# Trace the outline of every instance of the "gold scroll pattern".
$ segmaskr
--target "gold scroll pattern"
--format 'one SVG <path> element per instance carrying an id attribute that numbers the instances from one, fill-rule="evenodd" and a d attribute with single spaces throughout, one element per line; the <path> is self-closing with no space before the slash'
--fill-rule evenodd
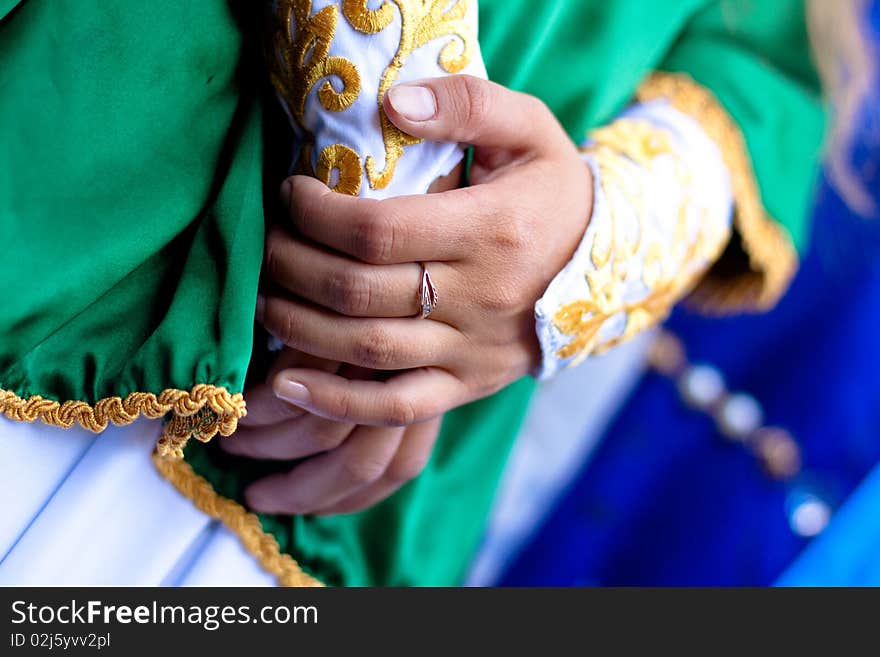
<path id="1" fill-rule="evenodd" d="M 304 145 L 300 159 L 300 167 L 330 186 L 333 171 L 338 171 L 338 180 L 332 184 L 334 191 L 356 196 L 360 192 L 362 165 L 361 158 L 353 149 L 341 144 L 333 144 L 324 148 L 318 156 L 317 170 L 311 171 L 311 153 L 315 140 L 305 123 L 305 105 L 310 92 L 319 84 L 318 99 L 324 109 L 331 112 L 340 112 L 352 106 L 361 92 L 361 78 L 357 66 L 349 59 L 328 54 L 336 34 L 339 12 L 337 5 L 329 5 L 312 15 L 312 0 L 279 0 L 276 17 L 278 22 L 274 39 L 274 52 L 270 53 L 270 79 L 286 105 L 291 117 L 303 132 Z M 338 92 L 329 79 L 338 78 L 343 86 Z"/>
<path id="2" fill-rule="evenodd" d="M 602 353 L 642 331 L 664 321 L 675 303 L 688 293 L 707 269 L 720 255 L 729 237 L 730 229 L 726 223 L 710 220 L 707 209 L 696 203 L 691 192 L 692 174 L 684 159 L 676 155 L 670 133 L 646 121 L 625 118 L 592 132 L 590 145 L 584 150 L 594 162 L 600 174 L 600 185 L 608 203 L 609 217 L 594 230 L 590 258 L 593 269 L 585 274 L 591 297 L 565 304 L 554 314 L 553 325 L 571 340 L 556 353 L 562 359 L 574 358 L 573 365 L 591 354 Z M 646 231 L 646 191 L 641 181 L 650 174 L 659 156 L 672 156 L 678 185 L 683 190 L 676 215 L 663 230 L 671 231 L 671 238 L 664 240 L 654 231 Z M 641 258 L 641 284 L 648 293 L 634 301 L 628 291 L 633 289 L 632 273 L 636 258 Z M 625 320 L 622 332 L 603 339 L 601 331 L 606 322 L 622 314 Z M 653 236 L 650 243 L 643 243 L 647 236 Z"/>
<path id="3" fill-rule="evenodd" d="M 273 52 L 271 56 L 271 80 L 303 134 L 305 144 L 299 167 L 328 183 L 335 169 L 340 179 L 332 186 L 335 191 L 355 195 L 360 192 L 360 178 L 364 170 L 372 189 L 386 189 L 394 176 L 397 164 L 407 147 L 422 142 L 397 128 L 387 117 L 383 108 L 384 96 L 398 78 L 401 70 L 414 51 L 437 39 L 450 37 L 439 53 L 438 64 L 443 71 L 451 74 L 460 72 L 471 62 L 476 48 L 476 34 L 466 20 L 469 0 L 385 0 L 377 9 L 369 9 L 366 0 L 347 0 L 327 6 L 312 15 L 312 0 L 279 0 Z M 318 156 L 317 170 L 311 171 L 310 158 L 315 139 L 305 124 L 305 106 L 309 95 L 319 83 L 318 99 L 326 111 L 339 112 L 351 107 L 361 92 L 361 75 L 355 63 L 342 56 L 330 56 L 329 51 L 337 32 L 340 9 L 342 14 L 355 30 L 368 35 L 377 34 L 391 27 L 398 12 L 400 16 L 400 36 L 396 52 L 381 76 L 377 98 L 384 149 L 384 164 L 375 156 L 369 155 L 364 166 L 361 155 L 347 145 L 335 144 L 325 147 Z M 335 77 L 342 81 L 342 89 L 338 92 L 329 79 Z"/>
<path id="4" fill-rule="evenodd" d="M 397 128 L 388 118 L 383 108 L 384 96 L 397 79 L 401 70 L 412 53 L 432 41 L 445 37 L 450 37 L 440 52 L 438 63 L 442 70 L 451 74 L 460 72 L 471 62 L 476 46 L 476 35 L 465 20 L 470 0 L 387 0 L 376 10 L 368 9 L 366 0 L 344 0 L 343 13 L 354 28 L 366 34 L 374 34 L 386 29 L 393 20 L 392 4 L 399 8 L 401 19 L 401 33 L 397 51 L 382 75 L 377 96 L 384 147 L 384 170 L 372 154 L 365 159 L 368 182 L 373 189 L 384 189 L 390 184 L 405 147 L 417 144 L 421 141 Z"/>

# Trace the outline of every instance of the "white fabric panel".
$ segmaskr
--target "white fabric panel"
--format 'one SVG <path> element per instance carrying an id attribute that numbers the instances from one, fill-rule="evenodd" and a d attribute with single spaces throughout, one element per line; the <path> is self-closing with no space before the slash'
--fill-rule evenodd
<path id="1" fill-rule="evenodd" d="M 192 562 L 191 567 L 173 584 L 184 586 L 216 586 L 219 582 L 224 586 L 272 586 L 276 584 L 275 578 L 260 567 L 255 559 L 243 550 L 239 538 L 219 523 L 214 523 L 208 540 L 201 546 L 196 559 Z"/>
<path id="2" fill-rule="evenodd" d="M 381 129 L 378 96 L 382 76 L 397 52 L 401 33 L 399 7 L 391 2 L 397 17 L 387 28 L 376 34 L 364 34 L 353 28 L 340 12 L 334 37 L 329 50 L 329 57 L 341 56 L 353 62 L 359 71 L 361 82 L 360 93 L 352 106 L 340 112 L 327 111 L 320 103 L 317 92 L 323 81 L 311 90 L 306 103 L 305 126 L 315 138 L 316 144 L 312 154 L 312 166 L 316 167 L 318 155 L 325 147 L 335 144 L 348 146 L 358 153 L 365 164 L 368 155 L 373 155 L 384 170 L 385 148 Z M 448 173 L 462 160 L 463 150 L 457 143 L 422 142 L 416 145 L 407 146 L 397 164 L 395 176 L 386 189 L 371 189 L 365 174 L 362 178 L 360 195 L 375 198 L 387 198 L 407 194 L 424 193 L 435 179 Z M 437 64 L 441 51 L 448 43 L 462 44 L 458 36 L 449 35 L 438 38 L 413 51 L 403 65 L 395 84 L 450 75 Z M 487 73 L 477 45 L 473 59 L 461 73 L 485 78 Z M 462 0 L 469 4 L 464 23 L 473 34 L 477 34 L 477 0 Z M 312 16 L 329 5 L 342 6 L 340 0 L 313 0 Z M 342 89 L 341 81 L 331 76 L 331 83 L 338 92 Z M 371 3 L 369 8 L 376 9 L 382 3 Z M 291 31 L 297 31 L 294 19 Z"/>
<path id="3" fill-rule="evenodd" d="M 30 424 L 16 423 L 0 417 L 0 503 L 2 507 L 0 514 L 0 561 L 10 551 L 43 507 L 51 498 L 61 483 L 93 444 L 96 436 L 80 430 L 67 431 L 59 429 L 50 429 L 41 424 Z"/>
<path id="4" fill-rule="evenodd" d="M 98 585 L 111 584 L 158 585 L 210 520 L 156 473 L 149 458 L 162 426 L 156 421 L 141 420 L 127 427 L 112 427 L 98 437 L 87 435 L 94 443 L 70 473 L 57 484 L 57 489 L 15 545 L 0 563 L 0 585 Z M 58 448 L 57 429 L 35 424 L 26 436 L 22 426 L 4 422 L 2 430 L 6 440 L 18 442 L 23 448 L 25 439 L 44 446 L 48 460 L 63 461 L 63 453 Z M 33 462 L 26 459 L 30 446 L 6 455 L 6 467 L 16 467 L 26 473 L 14 498 L 33 507 L 31 500 L 44 497 L 43 487 L 30 487 L 28 480 L 41 478 Z M 65 437 L 76 440 L 83 430 L 71 430 Z"/>

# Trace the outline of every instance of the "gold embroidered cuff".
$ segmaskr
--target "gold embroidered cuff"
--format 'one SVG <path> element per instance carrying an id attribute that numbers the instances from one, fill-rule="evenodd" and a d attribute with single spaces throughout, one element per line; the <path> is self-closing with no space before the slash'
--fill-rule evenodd
<path id="1" fill-rule="evenodd" d="M 39 421 L 47 425 L 63 428 L 72 428 L 75 424 L 95 433 L 103 432 L 111 423 L 119 426 L 131 424 L 140 417 L 155 419 L 170 416 L 157 446 L 159 454 L 164 457 L 180 459 L 187 441 L 193 437 L 205 443 L 218 434 L 229 436 L 236 430 L 238 420 L 246 414 L 245 402 L 241 393 L 232 394 L 222 387 L 198 383 L 191 391 L 167 389 L 158 394 L 136 391 L 124 397 L 110 397 L 102 399 L 93 405 L 80 401 L 59 402 L 38 396 L 23 398 L 12 392 L 0 389 L 0 413 L 11 420 L 29 423 Z"/>
<path id="2" fill-rule="evenodd" d="M 787 289 L 798 267 L 797 253 L 788 233 L 767 214 L 762 202 L 744 137 L 734 121 L 713 94 L 686 75 L 657 72 L 648 78 L 637 91 L 637 99 L 642 102 L 664 98 L 679 111 L 695 119 L 719 148 L 730 176 L 735 206 L 734 223 L 737 233 L 721 260 L 709 271 L 689 297 L 689 301 L 705 313 L 724 314 L 743 311 L 764 311 L 774 306 Z"/>
<path id="3" fill-rule="evenodd" d="M 553 280 L 535 307 L 536 329 L 543 356 L 538 378 L 548 378 L 563 367 L 577 365 L 583 358 L 603 352 L 663 321 L 676 303 L 691 291 L 720 255 L 729 240 L 731 196 L 728 179 L 719 151 L 701 129 L 669 105 L 632 108 L 608 125 L 591 132 L 582 156 L 594 174 L 593 208 L 590 223 L 573 258 Z"/>

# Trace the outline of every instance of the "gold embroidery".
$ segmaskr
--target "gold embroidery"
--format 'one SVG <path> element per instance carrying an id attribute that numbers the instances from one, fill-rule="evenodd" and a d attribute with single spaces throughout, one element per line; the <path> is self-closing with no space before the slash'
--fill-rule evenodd
<path id="1" fill-rule="evenodd" d="M 319 156 L 315 176 L 335 192 L 355 196 L 359 194 L 362 177 L 362 164 L 359 154 L 349 147 L 339 144 L 334 144 L 324 148 Z M 333 184 L 332 173 L 335 169 L 338 174 L 338 180 Z"/>
<path id="2" fill-rule="evenodd" d="M 366 0 L 342 0 L 341 12 L 353 28 L 365 34 L 378 34 L 394 23 L 394 5 L 399 9 L 401 31 L 396 53 L 383 73 L 378 90 L 378 102 L 384 149 L 384 165 L 370 154 L 363 165 L 357 152 L 341 144 L 334 144 L 322 150 L 315 173 L 326 182 L 334 168 L 340 173 L 340 182 L 333 188 L 340 193 L 356 195 L 360 189 L 360 179 L 355 186 L 353 165 L 357 160 L 359 177 L 364 169 L 372 189 L 386 189 L 393 178 L 397 163 L 408 146 L 418 144 L 422 140 L 402 132 L 387 117 L 383 108 L 384 96 L 394 83 L 412 52 L 439 38 L 450 37 L 438 56 L 438 65 L 448 73 L 458 73 L 471 62 L 475 50 L 476 36 L 465 19 L 469 0 L 386 0 L 376 9 L 369 9 Z M 337 5 L 329 5 L 312 15 L 312 0 L 280 0 L 277 12 L 278 25 L 276 31 L 270 69 L 271 80 L 303 135 L 304 146 L 299 167 L 311 170 L 310 156 L 315 142 L 314 136 L 305 124 L 305 105 L 311 90 L 324 79 L 317 96 L 327 111 L 340 112 L 354 104 L 361 90 L 361 78 L 355 63 L 343 57 L 328 55 L 336 33 L 339 10 Z M 341 79 L 342 89 L 338 92 L 327 78 Z"/>
<path id="3" fill-rule="evenodd" d="M 339 8 L 330 4 L 311 16 L 312 0 L 279 0 L 278 11 L 280 24 L 275 37 L 274 62 L 282 67 L 280 71 L 274 66 L 270 74 L 273 84 L 285 101 L 292 116 L 303 130 L 308 132 L 304 121 L 305 104 L 311 90 L 323 79 L 318 95 L 321 104 L 327 111 L 338 112 L 351 106 L 359 95 L 361 86 L 360 75 L 355 65 L 345 57 L 329 56 L 330 46 L 335 36 Z M 342 82 L 342 89 L 337 91 L 328 78 L 337 77 Z"/>
<path id="4" fill-rule="evenodd" d="M 192 501 L 196 508 L 222 523 L 239 537 L 244 548 L 255 557 L 263 568 L 276 577 L 280 585 L 295 587 L 323 587 L 320 581 L 304 572 L 291 556 L 282 552 L 275 537 L 264 530 L 258 517 L 236 502 L 218 494 L 207 480 L 197 474 L 187 462 L 180 460 L 169 460 L 154 453 L 153 463 L 161 475 L 167 480 L 185 497 Z"/>
<path id="5" fill-rule="evenodd" d="M 309 95 L 314 87 L 324 80 L 318 91 L 318 100 L 327 111 L 340 112 L 350 107 L 360 94 L 361 80 L 357 67 L 347 58 L 329 55 L 330 45 L 335 37 L 338 18 L 338 7 L 330 4 L 312 16 L 312 0 L 280 0 L 278 8 L 278 25 L 274 40 L 275 52 L 271 54 L 270 79 L 285 103 L 291 116 L 303 133 L 303 147 L 298 168 L 311 172 L 329 185 L 333 169 L 339 172 L 339 180 L 333 191 L 356 196 L 360 189 L 363 166 L 359 155 L 351 149 L 340 144 L 329 145 L 320 153 L 316 171 L 312 171 L 311 154 L 315 139 L 305 124 L 305 106 Z M 341 81 L 342 89 L 338 92 L 328 78 L 335 77 Z"/>
<path id="6" fill-rule="evenodd" d="M 384 96 L 397 79 L 401 70 L 412 52 L 432 41 L 447 36 L 451 37 L 441 50 L 438 63 L 443 70 L 451 74 L 457 73 L 464 69 L 472 59 L 475 46 L 476 36 L 465 21 L 469 0 L 390 0 L 399 8 L 401 17 L 401 34 L 397 51 L 382 76 L 378 93 L 378 102 L 385 153 L 384 170 L 373 155 L 366 157 L 366 170 L 371 189 L 385 189 L 393 178 L 397 163 L 404 152 L 405 147 L 418 144 L 421 140 L 403 132 L 388 119 L 383 108 Z M 378 10 L 369 10 L 366 5 L 367 0 L 351 0 L 345 3 L 349 10 L 343 12 L 354 28 L 365 33 L 375 33 L 383 22 L 388 20 L 390 5 L 387 0 Z"/>
<path id="7" fill-rule="evenodd" d="M 744 138 L 736 124 L 712 93 L 685 75 L 657 72 L 642 84 L 636 97 L 643 102 L 661 98 L 668 100 L 676 109 L 694 118 L 718 146 L 730 175 L 736 208 L 734 223 L 741 237 L 743 248 L 748 258 L 749 269 L 734 277 L 717 275 L 711 269 L 689 298 L 702 309 L 709 312 L 724 313 L 744 310 L 759 311 L 773 307 L 788 287 L 798 265 L 797 255 L 788 233 L 769 216 L 763 206 Z"/>
<path id="8" fill-rule="evenodd" d="M 390 25 L 394 18 L 394 10 L 390 1 L 385 0 L 378 9 L 372 10 L 367 7 L 367 0 L 343 0 L 342 7 L 343 14 L 351 25 L 356 29 L 366 34 L 375 34 L 380 32 Z"/>
<path id="9" fill-rule="evenodd" d="M 591 133 L 592 144 L 587 148 L 600 172 L 600 183 L 609 207 L 608 225 L 597 226 L 590 251 L 591 262 L 595 269 L 585 274 L 591 298 L 566 304 L 555 313 L 553 323 L 560 332 L 573 338 L 556 353 L 562 359 L 574 358 L 574 365 L 590 354 L 602 353 L 665 319 L 675 303 L 691 289 L 702 272 L 718 257 L 728 237 L 727 225 L 697 220 L 697 235 L 691 239 L 687 238 L 690 214 L 699 210 L 687 190 L 692 178 L 686 166 L 674 153 L 671 137 L 666 131 L 645 121 L 621 119 Z M 672 155 L 680 187 L 685 191 L 678 208 L 671 247 L 659 240 L 643 244 L 646 233 L 643 191 L 639 186 L 640 168 L 652 169 L 654 159 L 662 155 Z M 640 282 L 648 293 L 633 301 L 626 293 L 632 288 L 633 261 L 641 251 L 642 257 Z M 623 322 L 623 330 L 613 337 L 603 339 L 600 331 L 614 317 Z M 621 215 L 621 207 L 634 216 L 636 221 L 625 221 Z"/>
<path id="10" fill-rule="evenodd" d="M 47 425 L 70 429 L 76 424 L 94 433 L 101 433 L 111 424 L 122 426 L 130 424 L 140 417 L 156 419 L 171 415 L 163 430 L 158 447 L 164 455 L 181 458 L 183 447 L 191 436 L 205 442 L 218 433 L 227 437 L 235 431 L 238 419 L 246 415 L 245 404 L 241 393 L 231 394 L 225 388 L 199 383 L 190 392 L 169 388 L 156 395 L 152 393 L 134 392 L 124 398 L 112 397 L 101 399 L 93 406 L 81 401 L 66 401 L 62 403 L 35 395 L 25 399 L 10 391 L 0 390 L 0 413 L 12 420 L 31 423 L 38 420 Z"/>

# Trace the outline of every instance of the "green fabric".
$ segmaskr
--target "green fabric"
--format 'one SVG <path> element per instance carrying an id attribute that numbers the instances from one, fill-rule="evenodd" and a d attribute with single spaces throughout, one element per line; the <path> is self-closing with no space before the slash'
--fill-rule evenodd
<path id="1" fill-rule="evenodd" d="M 712 90 L 736 121 L 745 135 L 764 204 L 770 215 L 787 229 L 800 253 L 805 251 L 809 234 L 809 212 L 823 137 L 825 117 L 819 99 L 819 83 L 811 63 L 801 0 L 775 0 L 771 2 L 718 2 L 700 12 L 688 27 L 687 37 L 679 41 L 663 61 L 662 68 L 671 71 L 683 71 Z"/>
<path id="2" fill-rule="evenodd" d="M 23 0 L 0 0 L 0 21 L 13 9 Z"/>
<path id="3" fill-rule="evenodd" d="M 251 344 L 250 334 L 262 236 L 259 114 L 251 93 L 234 75 L 243 44 L 225 1 L 27 0 L 0 28 L 0 171 L 14 172 L 0 179 L 0 226 L 9 238 L 0 267 L 1 279 L 17 283 L 0 308 L 0 386 L 57 398 L 93 398 L 134 389 L 186 388 L 201 380 L 240 389 Z M 592 0 L 481 0 L 481 43 L 492 79 L 544 98 L 575 139 L 614 116 L 631 98 L 640 81 L 654 69 L 687 71 L 718 94 L 745 132 L 768 208 L 802 245 L 805 233 L 804 214 L 823 120 L 807 58 L 800 2 Z M 364 513 L 332 518 L 261 517 L 264 527 L 311 572 L 331 584 L 454 584 L 460 582 L 478 542 L 505 459 L 522 422 L 534 384 L 524 379 L 493 397 L 448 414 L 427 472 L 387 501 Z M 187 457 L 223 494 L 238 499 L 249 480 L 291 464 L 256 464 L 222 454 L 215 446 L 189 445 Z M 266 189 L 275 190 L 284 172 L 269 171 Z"/>
<path id="4" fill-rule="evenodd" d="M 261 117 L 255 94 L 242 86 L 236 72 L 241 60 L 242 35 L 226 3 L 215 0 L 174 1 L 25 0 L 0 26 L 0 232 L 4 237 L 0 277 L 7 284 L 0 307 L 0 387 L 24 396 L 39 394 L 52 399 L 95 401 L 101 397 L 210 383 L 241 391 L 251 350 L 252 326 L 263 239 Z"/>

